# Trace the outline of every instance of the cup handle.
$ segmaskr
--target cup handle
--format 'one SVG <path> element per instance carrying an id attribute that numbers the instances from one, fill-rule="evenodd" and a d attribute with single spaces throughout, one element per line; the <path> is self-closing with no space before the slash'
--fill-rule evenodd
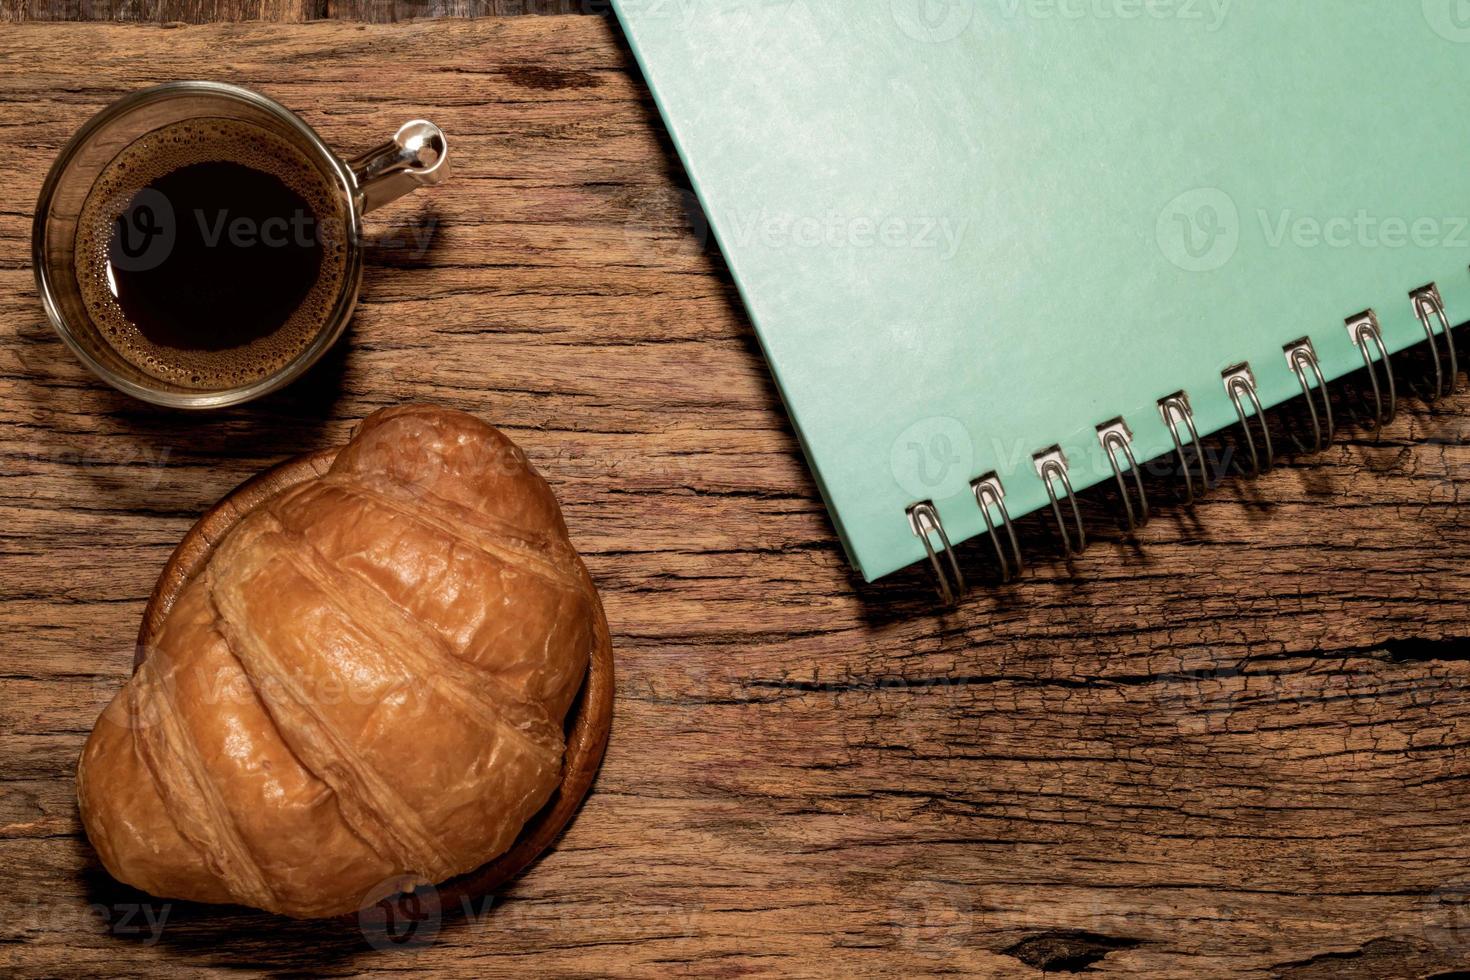
<path id="1" fill-rule="evenodd" d="M 446 178 L 449 174 L 447 140 L 439 126 L 425 120 L 413 120 L 400 127 L 392 139 L 351 159 L 347 163 L 356 180 L 363 213 L 370 212 L 422 186 L 437 184 Z"/>

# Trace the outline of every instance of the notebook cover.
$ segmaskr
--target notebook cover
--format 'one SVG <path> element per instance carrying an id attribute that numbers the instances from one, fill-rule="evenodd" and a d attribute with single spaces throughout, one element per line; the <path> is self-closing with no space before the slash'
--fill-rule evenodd
<path id="1" fill-rule="evenodd" d="M 870 581 L 924 557 L 905 515 L 909 504 L 931 498 L 956 542 L 984 531 L 969 481 L 992 470 L 1002 475 L 1013 517 L 1048 505 L 1031 454 L 1060 444 L 1078 490 L 1113 477 L 1095 427 L 1122 416 L 1141 460 L 1173 451 L 1157 400 L 1184 389 L 1204 434 L 1235 423 L 1220 373 L 1248 361 L 1267 408 L 1301 395 L 1282 345 L 1309 336 L 1330 380 L 1363 366 L 1344 319 L 1372 307 L 1394 353 L 1425 339 L 1408 294 L 1436 281 L 1455 323 L 1470 316 L 1470 22 L 1457 0 L 901 0 L 855 3 L 850 0 L 613 0 L 618 14 L 737 283 L 850 559 Z"/>

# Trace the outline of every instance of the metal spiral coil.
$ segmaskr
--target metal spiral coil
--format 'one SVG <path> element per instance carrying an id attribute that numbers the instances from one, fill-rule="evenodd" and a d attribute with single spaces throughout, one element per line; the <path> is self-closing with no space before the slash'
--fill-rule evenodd
<path id="1" fill-rule="evenodd" d="M 955 552 L 936 507 L 931 500 L 910 506 L 908 513 L 911 528 L 922 543 L 935 578 L 940 597 L 946 606 L 955 605 L 966 586 Z M 953 576 L 952 583 L 940 558 L 941 553 L 947 560 L 948 570 Z M 930 536 L 937 536 L 940 543 L 939 549 L 935 548 Z"/>
<path id="2" fill-rule="evenodd" d="M 1098 427 L 1098 438 L 1104 450 L 1116 481 L 1123 507 L 1127 533 L 1133 535 L 1150 520 L 1150 508 L 1139 465 L 1132 448 L 1132 432 L 1121 417 Z M 1126 459 L 1128 471 L 1132 476 L 1137 495 L 1138 505 L 1136 510 L 1118 458 L 1120 451 Z"/>
<path id="3" fill-rule="evenodd" d="M 1327 382 L 1311 340 L 1307 337 L 1283 347 L 1287 362 L 1300 384 L 1314 432 L 1314 442 L 1308 446 L 1292 435 L 1292 439 L 1299 451 L 1318 453 L 1324 451 L 1335 440 L 1335 426 Z M 1315 376 L 1316 388 L 1312 388 L 1308 378 L 1308 372 Z M 1322 412 L 1318 411 L 1317 399 L 1313 392 L 1320 396 Z"/>
<path id="4" fill-rule="evenodd" d="M 1033 460 L 1038 474 L 1043 481 L 1067 558 L 1073 557 L 1086 549 L 1086 533 L 1080 510 L 1068 472 L 1066 456 L 1058 445 L 1033 456 Z M 1057 483 L 1061 483 L 1065 498 L 1069 504 L 1075 524 L 1076 537 L 1074 542 L 1073 536 L 1067 525 L 1057 491 Z"/>
<path id="5" fill-rule="evenodd" d="M 1236 411 L 1251 460 L 1251 469 L 1248 476 L 1255 477 L 1269 473 L 1274 467 L 1275 461 L 1274 450 L 1264 410 L 1258 394 L 1254 375 L 1249 365 L 1244 363 L 1223 371 L 1222 378 L 1226 392 Z M 1264 446 L 1264 466 L 1251 430 L 1250 417 L 1255 418 L 1259 424 Z M 1248 399 L 1254 411 L 1252 416 L 1248 416 L 1244 403 Z"/>
<path id="6" fill-rule="evenodd" d="M 1369 427 L 1380 432 L 1397 417 L 1399 397 L 1393 362 L 1378 314 L 1370 309 L 1344 319 L 1348 337 L 1361 356 L 1368 385 L 1359 389 Z M 1313 433 L 1309 442 L 1287 428 L 1292 441 L 1300 452 L 1322 452 L 1334 443 L 1337 428 L 1326 375 L 1311 339 L 1304 337 L 1282 347 L 1286 362 L 1299 384 Z M 1450 319 L 1438 285 L 1431 283 L 1409 293 L 1413 310 L 1423 329 L 1433 366 L 1423 398 L 1430 403 L 1457 390 L 1459 363 Z M 1276 453 L 1254 372 L 1247 361 L 1222 371 L 1221 382 L 1235 412 L 1249 460 L 1248 476 L 1264 476 L 1275 467 Z M 1187 392 L 1181 391 L 1157 400 L 1159 414 L 1170 434 L 1181 480 L 1179 499 L 1190 507 L 1211 487 L 1204 445 Z M 1133 448 L 1133 434 L 1123 417 L 1096 426 L 1097 437 L 1110 465 L 1122 505 L 1122 521 L 1129 537 L 1148 524 L 1152 512 L 1140 465 Z M 1086 530 L 1063 449 L 1059 444 L 1032 455 L 1033 466 L 1044 486 L 1065 556 L 1069 559 L 1087 549 Z M 1005 501 L 1006 491 L 999 473 L 992 472 L 971 481 L 970 488 L 992 544 L 1002 582 L 1016 581 L 1025 569 L 1015 525 Z M 912 504 L 907 513 L 911 530 L 920 540 L 944 604 L 955 605 L 966 587 L 956 553 L 933 500 Z"/>
<path id="7" fill-rule="evenodd" d="M 1186 507 L 1193 506 L 1198 496 L 1210 487 L 1203 444 L 1196 425 L 1193 411 L 1186 392 L 1180 391 L 1159 401 L 1160 413 L 1171 434 L 1183 482 L 1183 502 Z M 1181 421 L 1187 427 L 1197 463 L 1200 480 L 1200 491 L 1196 491 L 1190 464 L 1185 452 L 1185 444 L 1181 437 L 1179 426 Z"/>
<path id="8" fill-rule="evenodd" d="M 1426 400 L 1435 401 L 1455 390 L 1458 376 L 1458 359 L 1454 344 L 1451 328 L 1444 303 L 1436 284 L 1431 283 L 1410 293 L 1416 315 L 1424 328 L 1434 364 L 1435 383 L 1431 394 L 1426 395 Z M 1449 370 L 1446 375 L 1438 341 L 1441 335 L 1444 339 L 1448 354 Z M 1440 332 L 1436 334 L 1435 327 L 1436 323 L 1441 327 Z"/>
<path id="9" fill-rule="evenodd" d="M 996 554 L 996 558 L 1003 582 L 1009 583 L 1019 576 L 1025 569 L 1018 540 L 1011 517 L 1004 501 L 1005 493 L 1003 484 L 998 475 L 992 472 L 972 482 L 972 491 L 979 507 Z M 1008 553 L 999 535 L 993 512 L 999 512 L 1000 526 L 1004 528 L 1009 545 Z"/>
<path id="10" fill-rule="evenodd" d="M 1380 431 L 1394 420 L 1397 414 L 1397 392 L 1392 367 L 1391 357 L 1382 338 L 1382 330 L 1377 313 L 1370 309 L 1346 320 L 1347 328 L 1350 337 L 1362 356 L 1373 394 L 1374 408 L 1372 415 L 1375 430 Z M 1386 383 L 1381 384 L 1379 378 L 1379 367 L 1381 363 Z M 1387 391 L 1387 403 L 1383 398 L 1385 386 Z"/>

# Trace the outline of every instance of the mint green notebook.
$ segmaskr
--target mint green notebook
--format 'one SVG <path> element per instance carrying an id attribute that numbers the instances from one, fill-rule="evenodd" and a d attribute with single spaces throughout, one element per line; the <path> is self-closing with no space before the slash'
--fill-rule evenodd
<path id="1" fill-rule="evenodd" d="M 1051 506 L 1033 454 L 1059 445 L 1077 490 L 1114 478 L 1097 426 L 1123 418 L 1140 462 L 1175 450 L 1158 401 L 1186 391 L 1202 435 L 1239 424 L 1221 372 L 1248 363 L 1267 409 L 1303 394 L 1283 348 L 1308 337 L 1329 382 L 1365 365 L 1345 319 L 1372 308 L 1390 353 L 1426 341 L 1410 292 L 1435 282 L 1453 323 L 1470 318 L 1470 26 L 1461 0 L 821 0 L 615 0 L 615 7 L 736 280 L 850 558 L 870 581 L 926 557 L 907 515 L 912 504 L 931 500 L 955 542 L 986 532 L 970 481 L 998 473 L 1012 517 Z"/>

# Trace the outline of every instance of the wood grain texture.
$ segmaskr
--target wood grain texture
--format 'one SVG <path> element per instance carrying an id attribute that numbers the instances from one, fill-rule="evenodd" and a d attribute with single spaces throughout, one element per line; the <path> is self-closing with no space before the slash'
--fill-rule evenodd
<path id="1" fill-rule="evenodd" d="M 31 151 L 0 163 L 0 719 L 0 970 L 9 974 L 413 970 L 445 975 L 854 974 L 957 972 L 1011 977 L 1064 969 L 1166 976 L 1431 977 L 1470 963 L 1470 614 L 1470 535 L 1460 498 L 1470 469 L 1470 396 L 1410 404 L 1380 440 L 1350 429 L 1327 454 L 1289 462 L 1260 482 L 1226 481 L 1192 513 L 1165 506 L 1134 547 L 1105 534 L 1071 567 L 1055 561 L 1042 523 L 1023 521 L 1032 569 L 1017 586 L 977 585 L 959 609 L 935 615 L 929 582 L 917 571 L 869 588 L 849 575 L 725 271 L 686 213 L 687 187 L 614 26 L 602 18 L 521 18 L 444 24 L 185 27 L 27 25 L 0 32 L 0 122 Z M 222 493 L 281 458 L 336 443 L 372 409 L 414 398 L 475 411 L 517 439 L 552 484 L 605 600 L 620 663 L 613 735 L 597 786 L 561 843 L 495 901 L 414 924 L 419 940 L 381 951 L 359 932 L 146 898 L 109 882 L 79 832 L 70 774 L 94 715 L 128 674 L 136 625 L 155 577 L 185 529 Z M 140 406 L 92 381 L 49 332 L 32 287 L 27 237 L 41 166 L 87 115 L 130 88 L 177 77 L 213 77 L 255 85 L 301 112 L 334 146 L 356 151 L 419 114 L 445 127 L 456 155 L 451 181 L 375 214 L 363 300 L 345 344 L 307 380 L 256 405 L 200 417 Z M 966 572 L 984 583 L 984 547 L 965 548 Z M 388 49 L 400 68 L 388 79 L 373 70 Z"/>
<path id="2" fill-rule="evenodd" d="M 290 23 L 329 18 L 385 23 L 444 17 L 492 17 L 522 15 L 575 14 L 607 14 L 609 9 L 608 0 L 0 0 L 0 22 L 38 21 L 102 21 L 176 23 L 207 23 L 257 20 Z"/>
<path id="3" fill-rule="evenodd" d="M 263 20 L 278 22 L 301 22 L 325 16 L 324 0 L 0 0 L 0 22 L 43 21 L 103 21 L 173 23 L 202 23 L 226 21 Z"/>
<path id="4" fill-rule="evenodd" d="M 358 20 L 375 23 L 391 23 L 439 17 L 465 18 L 495 16 L 571 14 L 609 14 L 611 0 L 326 0 L 323 16 L 336 19 Z"/>

